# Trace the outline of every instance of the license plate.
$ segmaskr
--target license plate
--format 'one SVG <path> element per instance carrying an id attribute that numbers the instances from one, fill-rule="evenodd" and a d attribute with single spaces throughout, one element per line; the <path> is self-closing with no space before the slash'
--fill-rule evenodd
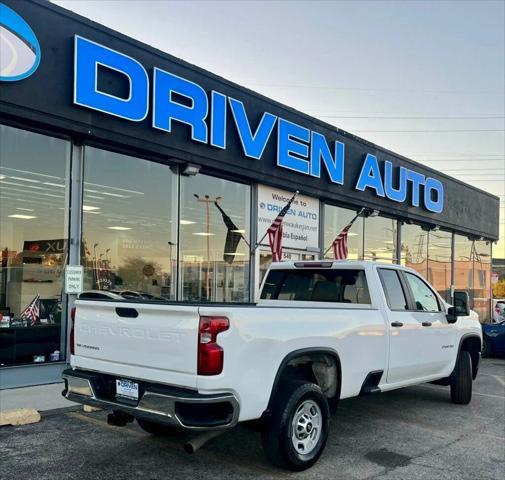
<path id="1" fill-rule="evenodd" d="M 130 399 L 138 400 L 139 396 L 139 387 L 138 383 L 125 379 L 116 379 L 116 395 Z"/>

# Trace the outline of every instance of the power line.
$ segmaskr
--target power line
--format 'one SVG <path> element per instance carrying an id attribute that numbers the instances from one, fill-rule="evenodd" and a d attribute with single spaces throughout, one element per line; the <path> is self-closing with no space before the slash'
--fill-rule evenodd
<path id="1" fill-rule="evenodd" d="M 467 129 L 447 130 L 442 130 L 354 130 L 354 132 L 363 133 L 458 133 L 462 132 L 467 133 L 494 132 L 498 132 L 505 133 L 505 129 Z"/>
<path id="2" fill-rule="evenodd" d="M 475 162 L 476 160 L 480 160 L 484 162 L 498 162 L 503 163 L 505 157 L 499 158 L 490 158 L 475 157 L 471 158 L 439 158 L 441 159 L 433 158 L 423 158 L 416 161 L 421 162 Z"/>
<path id="3" fill-rule="evenodd" d="M 419 90 L 391 88 L 378 88 L 342 87 L 323 85 L 291 84 L 258 83 L 250 83 L 246 81 L 245 84 L 249 87 L 262 87 L 285 88 L 300 88 L 307 89 L 330 90 L 378 92 L 405 93 L 415 93 L 438 94 L 470 95 L 490 95 L 505 96 L 504 92 L 500 91 L 468 91 L 446 90 Z"/>
<path id="4" fill-rule="evenodd" d="M 379 116 L 381 115 L 375 116 L 368 115 L 358 116 L 352 116 L 332 114 L 317 114 L 312 113 L 311 115 L 321 118 L 330 118 L 353 119 L 378 119 L 393 120 L 397 119 L 406 120 L 414 120 L 429 119 L 444 120 L 448 119 L 457 120 L 464 120 L 493 119 L 491 120 L 500 119 L 504 119 L 505 116 L 501 115 L 493 116 Z"/>
<path id="5" fill-rule="evenodd" d="M 505 171 L 505 166 L 502 168 L 479 168 L 459 169 L 443 169 L 444 172 L 461 172 L 461 173 L 477 171 L 477 172 L 482 171 Z"/>
<path id="6" fill-rule="evenodd" d="M 475 157 L 473 156 L 490 157 L 504 157 L 505 153 L 486 154 L 482 153 L 474 153 L 466 152 L 462 153 L 448 152 L 418 152 L 414 153 L 410 153 L 405 155 L 413 156 L 422 155 L 420 156 L 443 155 L 449 155 L 466 156 L 470 156 Z"/>

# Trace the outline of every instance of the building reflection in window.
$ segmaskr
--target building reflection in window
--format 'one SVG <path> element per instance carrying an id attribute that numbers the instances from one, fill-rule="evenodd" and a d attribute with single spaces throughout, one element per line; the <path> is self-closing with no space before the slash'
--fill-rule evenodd
<path id="1" fill-rule="evenodd" d="M 491 319 L 491 243 L 487 241 L 482 241 L 476 240 L 473 244 L 473 251 L 471 256 L 473 261 L 473 300 L 474 308 L 479 315 L 481 322 L 489 322 Z"/>
<path id="2" fill-rule="evenodd" d="M 486 322 L 490 320 L 491 310 L 491 246 L 489 242 L 483 241 L 473 241 L 464 236 L 459 235 L 455 235 L 455 289 L 465 290 L 469 292 L 471 304 L 471 308 L 479 314 L 479 318 L 481 322 Z"/>
<path id="3" fill-rule="evenodd" d="M 409 224 L 403 224 L 401 227 L 401 264 L 417 271 L 425 278 L 427 278 L 427 262 L 428 240 L 428 232 L 422 229 L 419 225 Z"/>
<path id="4" fill-rule="evenodd" d="M 68 141 L 0 125 L 0 249 L 1 253 L 0 278 L 0 366 L 33 363 L 47 363 L 65 359 L 65 325 L 63 285 L 63 273 L 68 257 L 67 239 L 68 173 L 70 158 L 70 145 Z"/>
<path id="5" fill-rule="evenodd" d="M 396 262 L 397 221 L 384 217 L 379 216 L 375 217 L 369 217 L 365 219 L 364 238 L 364 259 L 367 260 L 379 261 L 385 263 L 392 263 Z"/>
<path id="6" fill-rule="evenodd" d="M 84 172 L 82 238 L 83 238 L 82 259 L 86 274 L 85 280 L 86 288 L 113 291 L 172 299 L 176 299 L 177 213 L 177 177 L 168 166 L 137 158 L 94 148 L 85 147 Z"/>
<path id="7" fill-rule="evenodd" d="M 452 274 L 452 233 L 440 230 L 436 231 L 430 230 L 428 238 L 428 274 L 427 279 L 445 300 L 450 302 L 450 290 Z"/>
<path id="8" fill-rule="evenodd" d="M 250 186 L 205 175 L 200 174 L 192 177 L 181 176 L 180 239 L 179 263 L 181 300 L 192 301 L 225 302 L 243 302 L 249 300 L 250 236 Z"/>
<path id="9" fill-rule="evenodd" d="M 333 251 L 330 247 L 337 236 L 349 223 L 357 214 L 355 210 L 329 205 L 324 205 L 324 251 L 328 250 L 324 258 L 333 258 Z M 363 258 L 363 217 L 358 217 L 348 233 L 348 259 L 355 260 Z"/>
<path id="10" fill-rule="evenodd" d="M 451 271 L 452 267 L 452 233 L 446 232 L 440 230 L 436 231 L 424 229 L 421 226 L 412 224 L 403 224 L 401 227 L 401 264 L 413 269 L 430 282 L 433 287 L 437 290 L 444 299 L 450 300 Z"/>

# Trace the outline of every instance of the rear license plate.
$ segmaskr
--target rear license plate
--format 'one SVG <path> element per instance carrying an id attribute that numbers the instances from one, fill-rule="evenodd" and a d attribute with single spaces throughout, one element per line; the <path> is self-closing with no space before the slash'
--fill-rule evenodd
<path id="1" fill-rule="evenodd" d="M 129 399 L 138 400 L 139 396 L 139 387 L 138 383 L 125 379 L 116 379 L 116 395 L 119 396 L 124 397 Z"/>

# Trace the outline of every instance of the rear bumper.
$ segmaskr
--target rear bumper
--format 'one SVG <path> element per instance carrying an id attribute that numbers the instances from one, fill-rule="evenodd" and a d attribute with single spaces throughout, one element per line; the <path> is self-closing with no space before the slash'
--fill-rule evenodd
<path id="1" fill-rule="evenodd" d="M 99 408 L 117 410 L 124 412 L 136 417 L 184 429 L 195 430 L 223 429 L 232 427 L 237 424 L 239 415 L 239 404 L 236 397 L 232 393 L 209 395 L 201 395 L 194 391 L 132 379 L 139 383 L 139 401 L 117 398 L 115 394 L 115 381 L 117 377 L 88 371 L 68 369 L 63 372 L 62 376 L 65 382 L 65 388 L 62 395 L 70 401 Z"/>

